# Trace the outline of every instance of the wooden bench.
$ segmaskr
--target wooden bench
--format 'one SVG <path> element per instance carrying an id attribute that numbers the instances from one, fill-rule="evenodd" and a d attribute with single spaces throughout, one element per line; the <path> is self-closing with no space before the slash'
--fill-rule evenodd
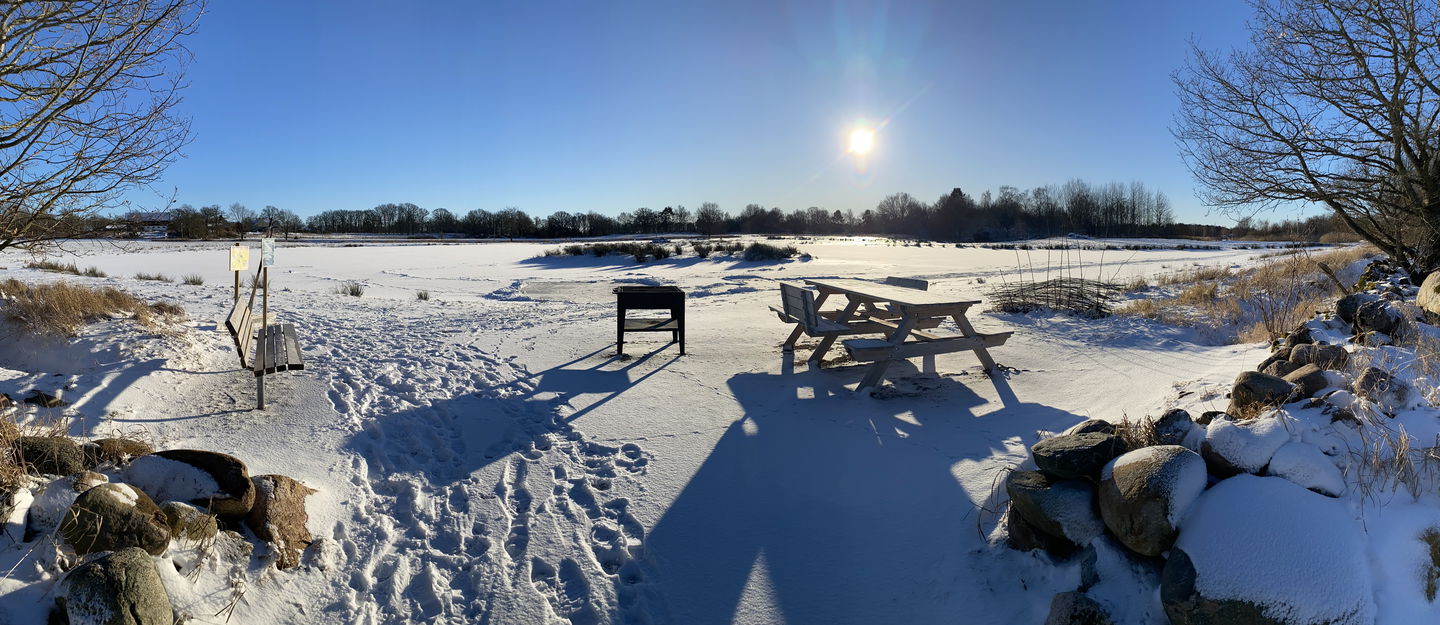
<path id="1" fill-rule="evenodd" d="M 911 332 L 910 336 L 920 336 L 920 340 L 906 341 L 897 345 L 883 339 L 867 338 L 842 340 L 842 344 L 852 358 L 858 362 L 872 362 L 882 360 L 897 360 L 925 356 L 1002 346 L 1013 333 L 1009 332 L 986 334 L 982 333 L 975 336 L 941 336 Z"/>
<path id="2" fill-rule="evenodd" d="M 248 298 L 237 300 L 226 319 L 225 324 L 233 339 L 242 369 L 250 369 L 257 380 L 257 408 L 264 409 L 263 376 L 290 370 L 301 370 L 305 368 L 295 327 L 292 323 L 272 324 L 268 314 L 268 275 L 264 278 L 254 280 Z M 254 318 L 254 307 L 257 291 L 266 290 L 262 300 L 262 315 L 260 319 Z"/>

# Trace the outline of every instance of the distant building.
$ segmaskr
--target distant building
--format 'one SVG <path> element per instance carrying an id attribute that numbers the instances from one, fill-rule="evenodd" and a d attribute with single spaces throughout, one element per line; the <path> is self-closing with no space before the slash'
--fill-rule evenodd
<path id="1" fill-rule="evenodd" d="M 172 212 L 165 211 L 163 212 L 146 212 L 132 213 L 129 218 L 137 237 L 145 239 L 167 239 L 172 219 Z"/>

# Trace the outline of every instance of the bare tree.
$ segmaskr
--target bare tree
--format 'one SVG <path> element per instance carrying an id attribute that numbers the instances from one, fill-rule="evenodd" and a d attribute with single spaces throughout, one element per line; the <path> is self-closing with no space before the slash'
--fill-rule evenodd
<path id="1" fill-rule="evenodd" d="M 192 32 L 202 8 L 200 0 L 79 0 L 67 2 L 0 2 L 0 168 L 0 250 L 11 247 L 36 251 L 57 245 L 61 240 L 94 234 L 99 210 L 120 208 L 122 194 L 157 180 L 188 138 L 189 120 L 176 112 L 187 53 L 180 41 Z"/>
<path id="2" fill-rule="evenodd" d="M 255 212 L 242 204 L 238 203 L 232 203 L 227 210 L 230 218 L 235 224 L 236 232 L 239 239 L 243 240 L 250 227 L 250 222 L 255 219 Z"/>
<path id="3" fill-rule="evenodd" d="M 1190 62 L 1173 76 L 1182 105 L 1173 130 L 1185 161 L 1202 186 L 1202 198 L 1211 205 L 1233 209 L 1267 209 L 1294 201 L 1324 204 L 1357 233 L 1382 249 L 1412 272 L 1423 273 L 1440 267 L 1440 74 L 1440 6 L 1415 0 L 1255 0 L 1250 49 L 1221 55 L 1192 46 Z"/>

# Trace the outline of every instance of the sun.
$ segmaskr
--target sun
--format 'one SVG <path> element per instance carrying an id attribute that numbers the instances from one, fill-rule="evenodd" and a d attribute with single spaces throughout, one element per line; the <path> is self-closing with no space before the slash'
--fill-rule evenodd
<path id="1" fill-rule="evenodd" d="M 874 146 L 874 131 L 869 129 L 861 128 L 857 128 L 851 133 L 850 137 L 849 152 L 859 155 L 863 155 L 869 152 Z"/>

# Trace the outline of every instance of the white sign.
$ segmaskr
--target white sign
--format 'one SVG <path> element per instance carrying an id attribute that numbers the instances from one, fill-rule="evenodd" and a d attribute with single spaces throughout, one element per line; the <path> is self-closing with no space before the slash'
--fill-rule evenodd
<path id="1" fill-rule="evenodd" d="M 242 246 L 232 246 L 230 249 L 230 271 L 244 271 L 249 269 L 249 248 Z"/>
<path id="2" fill-rule="evenodd" d="M 271 238 L 262 238 L 261 243 L 262 267 L 269 267 L 274 265 L 274 245 L 275 239 Z"/>

